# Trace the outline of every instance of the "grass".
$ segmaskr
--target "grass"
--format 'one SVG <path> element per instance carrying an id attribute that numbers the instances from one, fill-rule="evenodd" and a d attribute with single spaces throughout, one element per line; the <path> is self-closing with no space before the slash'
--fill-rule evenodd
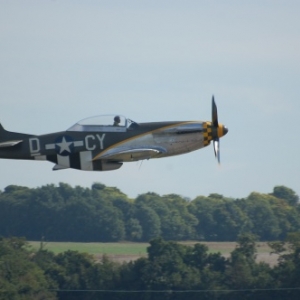
<path id="1" fill-rule="evenodd" d="M 135 243 L 131 242 L 109 243 L 88 243 L 66 242 L 45 242 L 44 248 L 57 254 L 65 251 L 70 250 L 88 253 L 94 255 L 98 254 L 121 255 L 137 255 L 142 256 L 147 254 L 147 247 L 150 245 L 147 243 Z M 234 250 L 236 246 L 236 242 L 201 242 L 209 247 L 209 252 L 214 253 L 219 252 L 224 255 L 227 255 Z M 258 253 L 269 253 L 270 249 L 266 242 L 257 243 L 257 247 Z M 40 245 L 40 242 L 28 242 L 34 249 L 39 249 Z M 182 244 L 192 246 L 196 242 L 182 242 Z"/>
<path id="2" fill-rule="evenodd" d="M 66 242 L 44 242 L 44 248 L 56 254 L 71 250 L 91 254 L 97 259 L 100 259 L 104 253 L 105 254 L 114 261 L 122 263 L 126 261 L 126 262 L 147 256 L 147 251 L 148 243 L 121 242 L 117 243 L 88 243 Z M 203 244 L 207 245 L 210 253 L 215 253 L 220 252 L 224 257 L 229 257 L 231 252 L 236 248 L 236 242 L 200 242 Z M 278 257 L 277 255 L 270 255 L 270 248 L 266 242 L 257 242 L 257 261 L 262 261 L 272 266 L 276 265 Z M 29 243 L 33 249 L 39 249 L 41 243 L 33 241 Z M 181 244 L 192 246 L 196 243 L 191 241 L 189 242 L 181 242 Z"/>
<path id="3" fill-rule="evenodd" d="M 88 243 L 66 242 L 47 242 L 44 244 L 44 248 L 57 254 L 69 250 L 88 253 L 94 255 L 99 254 L 122 255 L 140 255 L 138 256 L 146 255 L 147 252 L 146 249 L 149 245 L 148 243 L 132 243 L 128 242 L 114 243 Z M 39 249 L 40 245 L 40 242 L 28 242 L 34 249 Z"/>

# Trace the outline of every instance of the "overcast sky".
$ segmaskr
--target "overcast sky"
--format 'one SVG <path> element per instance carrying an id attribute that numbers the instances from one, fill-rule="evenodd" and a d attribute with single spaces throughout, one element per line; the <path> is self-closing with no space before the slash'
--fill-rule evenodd
<path id="1" fill-rule="evenodd" d="M 219 113 L 219 121 L 229 128 L 228 134 L 221 139 L 221 167 L 216 162 L 212 145 L 193 153 L 169 158 L 128 163 L 118 170 L 107 172 L 89 172 L 74 170 L 52 171 L 53 163 L 37 161 L 0 160 L 0 190 L 11 184 L 33 187 L 60 182 L 89 187 L 95 182 L 117 187 L 131 198 L 150 191 L 161 195 L 175 193 L 192 199 L 198 195 L 217 193 L 236 198 L 247 197 L 251 191 L 270 193 L 275 185 L 285 185 L 300 194 L 299 124 L 300 98 L 300 1 L 200 1 L 153 0 L 145 1 L 82 0 L 48 1 L 15 1 L 1 0 L 0 8 L 0 121 L 6 130 L 35 134 L 41 134 L 65 130 L 81 119 L 95 115 L 117 113 L 139 122 L 162 121 L 211 120 L 211 98 L 214 93 Z"/>

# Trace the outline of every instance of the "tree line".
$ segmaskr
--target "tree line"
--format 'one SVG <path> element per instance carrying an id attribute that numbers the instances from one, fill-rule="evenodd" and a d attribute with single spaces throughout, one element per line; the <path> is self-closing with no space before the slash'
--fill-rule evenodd
<path id="1" fill-rule="evenodd" d="M 261 300 L 292 299 L 299 299 L 300 275 L 300 233 L 288 234 L 285 242 L 278 242 L 270 243 L 273 252 L 279 254 L 278 265 L 271 267 L 265 263 L 256 261 L 256 248 L 255 237 L 250 234 L 239 235 L 237 246 L 226 259 L 219 253 L 210 253 L 208 247 L 199 243 L 192 246 L 187 246 L 159 238 L 151 240 L 147 250 L 148 256 L 137 260 L 121 264 L 113 262 L 104 256 L 100 261 L 96 262 L 92 256 L 74 251 L 67 251 L 56 255 L 44 248 L 42 243 L 39 251 L 33 251 L 23 239 L 18 238 L 0 239 L 0 299 L 11 300 L 93 300 L 102 299 L 121 300 L 125 299 L 142 300 L 157 300 L 206 299 L 219 300 L 252 299 Z"/>
<path id="2" fill-rule="evenodd" d="M 219 194 L 211 194 L 207 196 L 199 196 L 192 200 L 173 194 L 161 196 L 155 193 L 146 193 L 131 199 L 115 187 L 108 187 L 100 183 L 95 183 L 89 189 L 78 186 L 73 187 L 61 182 L 58 186 L 52 184 L 34 188 L 10 185 L 0 192 L 0 236 L 6 237 L 15 236 L 22 236 L 29 240 L 96 242 L 139 241 L 146 242 L 157 237 L 161 237 L 165 240 L 181 241 L 186 240 L 227 241 L 235 241 L 241 233 L 251 233 L 257 236 L 259 240 L 269 241 L 276 240 L 284 240 L 289 232 L 295 232 L 300 230 L 300 211 L 299 198 L 293 190 L 284 186 L 275 186 L 272 193 L 266 194 L 254 192 L 247 197 L 242 199 L 227 198 Z"/>

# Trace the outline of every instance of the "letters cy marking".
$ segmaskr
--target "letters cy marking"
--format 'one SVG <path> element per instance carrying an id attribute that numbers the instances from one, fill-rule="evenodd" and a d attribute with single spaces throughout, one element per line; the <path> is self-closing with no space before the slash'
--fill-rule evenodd
<path id="1" fill-rule="evenodd" d="M 85 141 L 86 149 L 91 151 L 96 149 L 96 143 L 95 141 L 97 136 L 97 138 L 98 140 L 100 145 L 100 149 L 104 149 L 103 140 L 104 142 L 105 134 L 101 134 L 103 135 L 101 136 L 98 134 L 96 134 L 96 137 L 93 135 L 88 135 L 85 137 Z"/>

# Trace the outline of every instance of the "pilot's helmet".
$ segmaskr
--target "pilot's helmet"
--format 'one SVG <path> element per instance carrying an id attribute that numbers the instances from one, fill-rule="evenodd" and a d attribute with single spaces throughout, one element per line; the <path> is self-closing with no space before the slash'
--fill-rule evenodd
<path id="1" fill-rule="evenodd" d="M 119 116 L 115 116 L 114 119 L 115 122 L 120 123 L 120 117 Z"/>

